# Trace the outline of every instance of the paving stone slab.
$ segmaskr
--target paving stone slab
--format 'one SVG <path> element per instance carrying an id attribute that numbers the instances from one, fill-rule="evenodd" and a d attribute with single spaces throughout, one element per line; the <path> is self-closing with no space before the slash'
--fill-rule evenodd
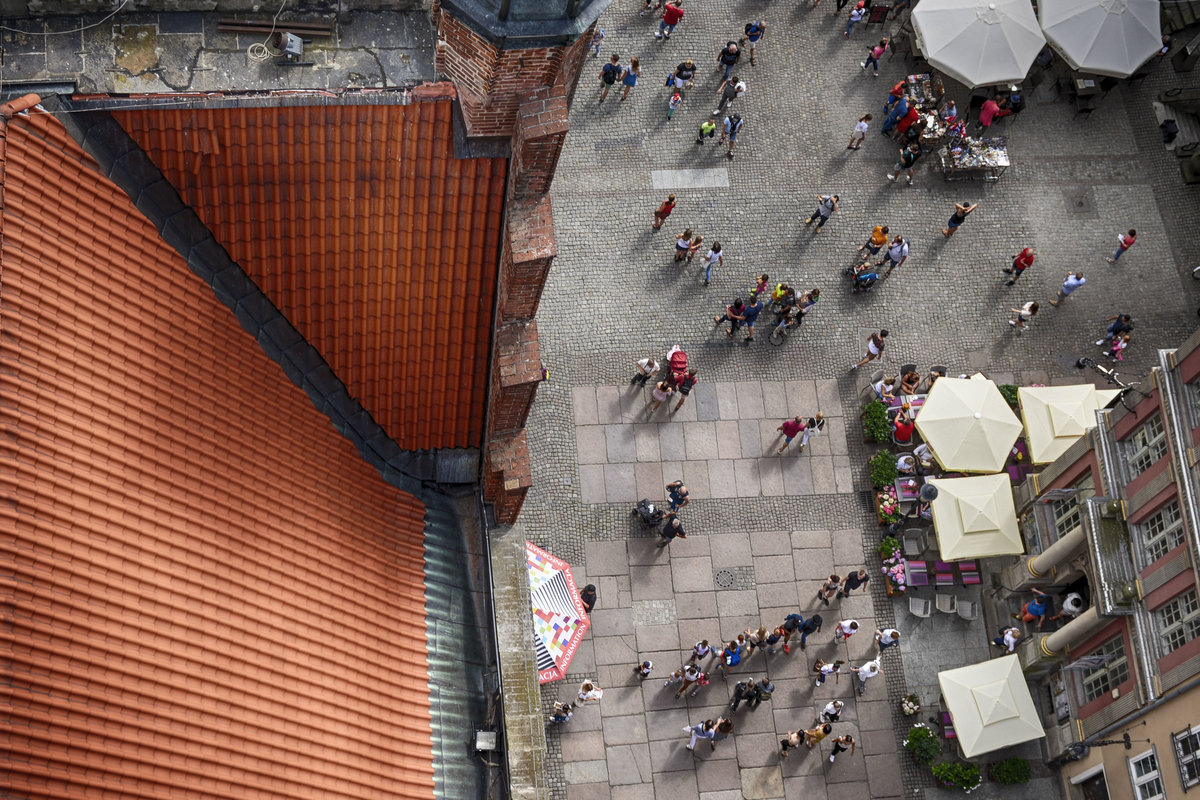
<path id="1" fill-rule="evenodd" d="M 611 800 L 656 800 L 655 796 L 653 783 L 648 783 L 644 784 L 615 786 L 611 787 Z"/>
<path id="2" fill-rule="evenodd" d="M 593 783 L 591 784 L 582 784 L 570 785 L 566 787 L 566 794 L 567 800 L 610 800 L 610 786 L 606 783 Z"/>
<path id="3" fill-rule="evenodd" d="M 597 664 L 601 665 L 624 664 L 633 665 L 639 661 L 639 656 L 636 650 L 634 636 L 606 636 L 595 638 L 594 643 Z M 608 694 L 606 693 L 604 700 L 608 701 Z"/>
<path id="4" fill-rule="evenodd" d="M 708 469 L 710 484 L 710 497 L 715 498 L 722 498 L 727 499 L 739 497 L 735 474 L 735 462 L 723 460 L 713 460 L 708 462 Z"/>
<path id="5" fill-rule="evenodd" d="M 868 694 L 857 702 L 856 706 L 859 728 L 864 732 L 871 730 L 892 730 L 891 705 L 885 700 L 870 700 L 873 687 L 869 681 L 867 690 Z M 884 697 L 883 687 L 880 687 L 879 697 Z M 872 681 L 879 680 L 875 677 Z"/>
<path id="6" fill-rule="evenodd" d="M 597 425 L 598 421 L 595 387 L 591 386 L 572 387 L 572 399 L 573 421 L 576 426 Z"/>
<path id="7" fill-rule="evenodd" d="M 581 503 L 593 504 L 606 502 L 606 498 L 604 482 L 604 465 L 598 464 L 592 465 L 580 464 L 578 468 L 579 472 L 579 487 Z"/>
<path id="8" fill-rule="evenodd" d="M 758 602 L 759 608 L 785 607 L 793 608 L 798 605 L 798 597 L 796 585 L 794 582 L 764 583 L 757 585 Z M 770 618 L 764 618 L 764 625 L 768 622 Z"/>
<path id="9" fill-rule="evenodd" d="M 639 652 L 664 651 L 674 651 L 679 650 L 678 628 L 676 623 L 648 626 L 644 625 L 638 626 L 635 633 Z"/>
<path id="10" fill-rule="evenodd" d="M 867 777 L 866 765 L 861 747 L 854 757 L 850 757 L 848 752 L 842 753 L 838 756 L 835 763 L 829 764 L 828 759 L 832 752 L 832 747 L 828 738 L 820 745 L 820 756 L 822 760 L 822 768 L 827 784 L 831 785 L 858 784 L 866 783 Z"/>
<path id="11" fill-rule="evenodd" d="M 631 464 L 609 464 L 604 465 L 604 475 L 605 501 L 611 503 L 635 504 L 637 500 L 636 476 Z"/>
<path id="12" fill-rule="evenodd" d="M 756 419 L 740 419 L 738 423 L 740 458 L 759 459 L 764 455 L 763 446 L 761 439 L 761 421 Z"/>
<path id="13" fill-rule="evenodd" d="M 738 616 L 748 616 L 756 619 L 758 608 L 756 591 L 750 590 L 748 591 L 727 591 L 717 592 L 717 602 L 719 615 L 723 618 Z"/>
<path id="14" fill-rule="evenodd" d="M 689 489 L 690 497 L 696 499 L 705 499 L 713 497 L 711 489 L 708 461 L 684 461 L 682 465 L 682 478 Z M 671 474 L 664 469 L 664 477 Z"/>
<path id="15" fill-rule="evenodd" d="M 717 615 L 716 591 L 690 591 L 689 592 L 677 594 L 675 600 L 678 618 L 682 627 L 685 620 L 713 620 Z M 709 622 L 709 627 L 715 628 L 716 626 Z"/>
<path id="16" fill-rule="evenodd" d="M 714 792 L 734 790 L 740 799 L 741 785 L 740 773 L 736 759 L 721 759 L 719 760 L 710 760 L 698 761 L 696 765 L 696 774 L 699 787 L 706 792 Z"/>
<path id="17" fill-rule="evenodd" d="M 624 424 L 603 425 L 605 437 L 607 462 L 628 464 L 638 460 L 635 436 L 635 430 L 637 426 Z"/>
<path id="18" fill-rule="evenodd" d="M 785 555 L 764 555 L 756 557 L 754 565 L 756 578 L 759 583 L 776 583 L 795 579 L 795 566 L 793 562 L 792 552 L 789 547 Z"/>
<path id="19" fill-rule="evenodd" d="M 678 771 L 685 771 L 694 776 L 696 759 L 692 752 L 687 750 L 686 746 L 690 740 L 688 736 L 682 733 L 680 726 L 673 738 L 661 740 L 652 740 L 649 745 L 655 783 L 663 775 Z M 707 749 L 707 742 L 698 742 L 698 746 L 702 745 Z"/>
<path id="20" fill-rule="evenodd" d="M 739 419 L 748 420 L 757 420 L 766 416 L 762 384 L 755 382 L 743 382 L 736 384 L 738 415 Z"/>
<path id="21" fill-rule="evenodd" d="M 715 422 L 693 422 L 683 424 L 684 446 L 687 460 L 710 460 L 718 458 L 718 451 Z"/>
<path id="22" fill-rule="evenodd" d="M 674 599 L 674 591 L 672 587 L 670 566 L 666 564 L 647 566 L 638 565 L 630 567 L 630 572 L 632 580 L 632 590 L 634 601 L 643 600 L 663 600 Z"/>
<path id="23" fill-rule="evenodd" d="M 742 800 L 742 795 L 740 789 L 713 791 L 708 792 L 702 791 L 699 796 L 701 800 Z"/>
<path id="24" fill-rule="evenodd" d="M 602 730 L 581 732 L 568 730 L 559 736 L 559 740 L 563 761 L 582 761 L 595 760 L 596 755 L 604 751 L 605 743 L 605 738 Z"/>
<path id="25" fill-rule="evenodd" d="M 712 561 L 711 557 L 682 558 L 677 555 L 671 560 L 671 569 L 674 589 L 676 593 L 686 593 L 696 591 L 702 592 L 714 590 Z"/>
<path id="26" fill-rule="evenodd" d="M 663 462 L 682 462 L 687 458 L 684 440 L 684 424 L 674 423 L 663 423 L 657 425 L 658 437 L 658 451 Z"/>
<path id="27" fill-rule="evenodd" d="M 586 464 L 602 464 L 607 462 L 607 443 L 605 427 L 599 424 L 575 427 L 577 455 L 577 463 L 581 465 Z"/>
<path id="28" fill-rule="evenodd" d="M 626 540 L 589 541 L 585 546 L 585 557 L 588 573 L 594 578 L 602 576 L 619 576 L 628 574 L 629 564 L 626 549 Z"/>
<path id="29" fill-rule="evenodd" d="M 793 559 L 796 580 L 804 582 L 821 582 L 828 578 L 834 571 L 834 561 L 831 549 L 821 548 L 811 549 L 793 550 Z M 807 595 L 815 593 L 819 586 L 813 586 L 810 591 L 805 585 L 800 588 L 802 603 Z"/>
<path id="30" fill-rule="evenodd" d="M 608 768 L 608 780 L 611 785 L 636 784 L 652 781 L 651 760 L 648 744 L 629 744 L 625 745 L 610 746 L 605 749 Z"/>
<path id="31" fill-rule="evenodd" d="M 745 800 L 767 800 L 783 797 L 783 777 L 779 765 L 741 768 L 742 792 Z"/>
<path id="32" fill-rule="evenodd" d="M 608 778 L 607 769 L 607 762 L 603 760 L 564 762 L 562 766 L 564 779 L 568 784 L 580 783 L 580 784 L 600 782 L 607 782 Z"/>
<path id="33" fill-rule="evenodd" d="M 864 758 L 868 783 L 872 796 L 881 798 L 895 796 L 896 786 L 896 778 L 900 771 L 900 763 L 898 753 L 868 754 Z"/>
<path id="34" fill-rule="evenodd" d="M 630 539 L 626 541 L 628 559 L 631 566 L 630 578 L 632 576 L 632 567 L 643 567 L 660 566 L 669 570 L 670 547 L 660 548 L 656 546 L 660 539 L 656 535 L 651 537 Z"/>
<path id="35" fill-rule="evenodd" d="M 720 414 L 717 393 L 717 389 L 715 384 L 702 381 L 695 386 L 689 398 L 689 405 L 693 405 L 695 409 L 696 419 L 700 421 L 714 421 L 720 418 Z"/>
<path id="36" fill-rule="evenodd" d="M 804 775 L 806 776 L 785 777 L 783 781 L 784 787 L 784 800 L 831 800 L 823 777 L 819 775 Z"/>
<path id="37" fill-rule="evenodd" d="M 785 494 L 790 495 L 814 495 L 814 480 L 811 461 L 806 457 L 785 457 L 780 458 L 780 463 L 783 479 Z"/>
<path id="38" fill-rule="evenodd" d="M 640 462 L 660 462 L 661 456 L 659 444 L 661 423 L 641 423 L 632 425 L 634 437 L 636 460 Z"/>
<path id="39" fill-rule="evenodd" d="M 635 495 L 639 500 L 644 498 L 661 503 L 665 500 L 665 481 L 663 477 L 662 466 L 659 462 L 647 463 L 640 462 L 634 465 L 628 465 L 633 469 L 635 480 Z"/>
<path id="40" fill-rule="evenodd" d="M 750 535 L 746 532 L 729 532 L 708 535 L 713 563 L 722 567 L 743 566 L 749 566 L 753 564 L 753 555 L 750 544 Z"/>
<path id="41" fill-rule="evenodd" d="M 623 423 L 620 399 L 620 393 L 617 387 L 609 386 L 601 386 L 596 388 L 597 416 L 600 425 Z"/>
<path id="42" fill-rule="evenodd" d="M 721 382 L 716 384 L 716 393 L 718 408 L 719 418 L 725 420 L 734 420 L 738 419 L 737 389 L 737 384 Z"/>
<path id="43" fill-rule="evenodd" d="M 788 406 L 788 416 L 812 416 L 821 410 L 818 406 L 816 382 L 812 380 L 796 380 L 784 382 Z"/>
<path id="44" fill-rule="evenodd" d="M 681 730 L 682 726 L 689 724 L 691 710 L 686 706 L 680 706 L 667 709 L 649 710 L 645 713 L 647 735 L 649 741 L 678 740 L 682 735 Z"/>
<path id="45" fill-rule="evenodd" d="M 735 460 L 741 458 L 740 427 L 738 420 L 722 420 L 713 423 L 717 447 L 716 457 L 721 460 Z"/>
<path id="46" fill-rule="evenodd" d="M 751 550 L 754 556 L 786 555 L 791 556 L 791 544 L 790 533 L 786 531 L 775 531 L 773 532 L 756 532 L 751 540 Z"/>

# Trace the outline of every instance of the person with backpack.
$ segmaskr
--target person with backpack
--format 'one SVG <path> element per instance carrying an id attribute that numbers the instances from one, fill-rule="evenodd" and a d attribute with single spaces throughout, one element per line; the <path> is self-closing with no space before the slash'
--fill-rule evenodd
<path id="1" fill-rule="evenodd" d="M 775 688 L 769 677 L 764 676 L 757 684 L 751 694 L 747 698 L 747 704 L 751 710 L 756 710 L 759 705 L 765 700 L 770 700 Z"/>
<path id="2" fill-rule="evenodd" d="M 901 150 L 893 172 L 888 174 L 887 178 L 889 182 L 896 182 L 902 171 L 907 171 L 908 176 L 906 185 L 911 186 L 913 183 L 915 165 L 922 154 L 921 146 L 915 142 Z"/>
<path id="3" fill-rule="evenodd" d="M 735 686 L 730 704 L 730 710 L 735 713 L 743 701 L 749 702 L 753 696 L 757 693 L 757 683 L 752 677 L 744 681 L 739 681 Z"/>
<path id="4" fill-rule="evenodd" d="M 732 336 L 736 330 L 740 327 L 745 318 L 744 312 L 745 308 L 743 301 L 739 298 L 735 298 L 731 304 L 726 308 L 724 315 L 718 316 L 714 315 L 713 319 L 715 324 L 720 325 L 727 321 L 731 323 L 731 326 L 727 332 L 727 336 Z"/>
<path id="5" fill-rule="evenodd" d="M 698 382 L 697 371 L 695 368 L 690 368 L 686 374 L 679 380 L 677 389 L 680 396 L 679 403 L 675 406 L 674 411 L 678 411 L 683 406 L 691 391 Z"/>
<path id="6" fill-rule="evenodd" d="M 627 67 L 621 79 L 624 88 L 621 98 L 622 101 L 626 100 L 633 88 L 637 86 L 637 81 L 640 76 L 640 63 L 637 57 L 631 58 L 629 67 Z"/>
<path id="7" fill-rule="evenodd" d="M 598 57 L 601 46 L 605 36 L 605 29 L 597 27 L 593 34 L 591 41 L 590 46 L 593 51 L 592 56 L 593 58 Z"/>
<path id="8" fill-rule="evenodd" d="M 735 113 L 726 117 L 724 121 L 723 132 L 720 142 L 723 143 L 728 139 L 728 146 L 727 157 L 730 159 L 734 158 L 734 149 L 737 138 L 744 125 L 744 121 L 740 114 Z"/>
<path id="9" fill-rule="evenodd" d="M 749 57 L 751 66 L 756 65 L 754 60 L 756 44 L 760 41 L 765 33 L 765 23 L 760 20 L 745 24 L 744 32 L 744 36 L 740 38 L 740 43 L 744 44 L 749 52 Z"/>
<path id="10" fill-rule="evenodd" d="M 785 654 L 790 654 L 790 639 L 799 629 L 804 624 L 805 620 L 800 614 L 793 613 L 786 616 L 780 627 L 783 637 L 783 647 Z"/>
<path id="11" fill-rule="evenodd" d="M 724 70 L 723 79 L 727 81 L 730 77 L 732 71 L 741 58 L 741 52 L 736 42 L 732 41 L 728 41 L 725 47 L 718 53 L 717 60 L 717 72 Z"/>
<path id="12" fill-rule="evenodd" d="M 726 677 L 727 668 L 736 666 L 741 663 L 744 647 L 742 643 L 743 637 L 739 636 L 738 639 L 731 640 L 725 648 L 721 652 L 718 665 L 718 669 L 721 671 L 722 677 Z"/>
<path id="13" fill-rule="evenodd" d="M 726 105 L 730 105 L 734 100 L 743 96 L 746 92 L 746 84 L 736 76 L 733 76 L 723 81 L 719 89 L 719 100 L 717 108 L 714 109 L 713 116 L 719 115 Z"/>
<path id="14" fill-rule="evenodd" d="M 801 637 L 800 646 L 801 651 L 806 649 L 806 641 L 809 635 L 820 632 L 822 628 L 823 620 L 820 614 L 815 614 L 801 625 L 797 630 Z"/>
<path id="15" fill-rule="evenodd" d="M 613 53 L 609 62 L 604 65 L 599 73 L 599 77 L 601 85 L 601 92 L 598 103 L 603 103 L 611 89 L 622 74 L 622 70 L 619 60 L 619 54 Z"/>
<path id="16" fill-rule="evenodd" d="M 866 16 L 867 12 L 865 8 L 865 3 L 861 1 L 849 12 L 848 24 L 844 32 L 844 38 L 849 39 L 855 25 L 859 22 Z"/>

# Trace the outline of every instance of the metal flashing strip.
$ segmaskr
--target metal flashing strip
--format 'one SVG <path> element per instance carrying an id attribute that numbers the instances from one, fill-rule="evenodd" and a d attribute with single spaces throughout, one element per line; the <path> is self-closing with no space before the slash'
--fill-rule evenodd
<path id="1" fill-rule="evenodd" d="M 1113 498 L 1092 497 L 1085 502 L 1083 519 L 1089 552 L 1098 582 L 1093 591 L 1093 599 L 1100 613 L 1106 616 L 1127 616 L 1133 614 L 1138 604 L 1136 586 L 1138 571 L 1133 559 L 1129 529 L 1124 520 L 1117 515 L 1118 504 Z"/>

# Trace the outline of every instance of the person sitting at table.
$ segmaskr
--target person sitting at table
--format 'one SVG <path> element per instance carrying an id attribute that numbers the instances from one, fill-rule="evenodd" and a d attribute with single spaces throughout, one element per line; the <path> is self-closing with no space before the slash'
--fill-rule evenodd
<path id="1" fill-rule="evenodd" d="M 928 384 L 926 391 L 928 392 L 938 378 L 944 377 L 944 371 L 931 368 L 927 376 Z"/>
<path id="2" fill-rule="evenodd" d="M 921 381 L 921 376 L 916 371 L 910 370 L 901 377 L 901 394 L 908 395 L 916 394 L 917 388 Z"/>
<path id="3" fill-rule="evenodd" d="M 872 387 L 878 399 L 888 403 L 895 399 L 895 394 L 894 390 L 896 377 L 885 377 L 873 384 Z"/>
<path id="4" fill-rule="evenodd" d="M 918 459 L 921 470 L 925 471 L 933 468 L 935 464 L 935 460 L 932 452 L 926 443 L 922 442 L 914 448 L 913 455 Z"/>
<path id="5" fill-rule="evenodd" d="M 990 127 L 995 120 L 1002 118 L 1011 114 L 1012 110 L 1005 108 L 1007 101 L 1006 97 L 999 100 L 993 97 L 986 100 L 982 105 L 976 127 L 976 131 L 984 131 L 990 128 Z"/>
<path id="6" fill-rule="evenodd" d="M 916 475 L 917 461 L 912 454 L 902 454 L 897 457 L 896 462 L 897 472 L 901 475 Z"/>
<path id="7" fill-rule="evenodd" d="M 918 500 L 915 505 L 916 513 L 920 518 L 928 521 L 932 521 L 932 507 L 931 503 L 925 502 Z"/>
<path id="8" fill-rule="evenodd" d="M 914 430 L 914 424 L 909 416 L 910 410 L 910 405 L 905 402 L 897 413 L 893 422 L 893 435 L 897 443 L 904 444 L 911 442 Z"/>
<path id="9" fill-rule="evenodd" d="M 948 124 L 954 121 L 957 116 L 957 110 L 955 102 L 952 100 L 948 100 L 939 112 L 942 120 Z"/>

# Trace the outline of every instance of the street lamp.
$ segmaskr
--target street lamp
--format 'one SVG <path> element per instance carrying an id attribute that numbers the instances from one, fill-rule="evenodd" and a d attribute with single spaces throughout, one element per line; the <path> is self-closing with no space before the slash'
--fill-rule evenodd
<path id="1" fill-rule="evenodd" d="M 1061 755 L 1050 762 L 1053 767 L 1060 768 L 1068 763 L 1080 760 L 1086 757 L 1092 747 L 1098 747 L 1116 744 L 1122 744 L 1126 750 L 1131 750 L 1133 741 L 1143 742 L 1147 743 L 1151 740 L 1132 740 L 1129 733 L 1125 732 L 1120 739 L 1097 740 L 1088 742 L 1076 742 L 1069 744 Z"/>

